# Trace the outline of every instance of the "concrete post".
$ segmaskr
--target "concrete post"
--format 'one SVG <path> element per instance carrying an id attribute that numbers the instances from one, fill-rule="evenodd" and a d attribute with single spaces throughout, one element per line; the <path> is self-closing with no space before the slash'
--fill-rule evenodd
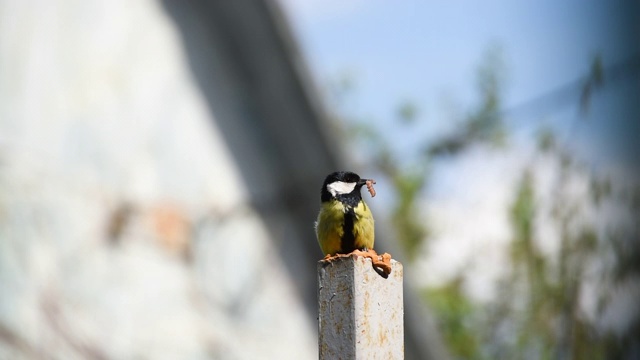
<path id="1" fill-rule="evenodd" d="M 404 359 L 403 294 L 403 268 L 401 263 L 392 259 L 392 271 L 386 279 L 373 269 L 371 259 L 361 257 L 349 256 L 336 258 L 329 261 L 323 260 L 318 263 L 318 273 L 319 287 L 318 291 L 319 309 L 319 360 L 350 359 Z"/>

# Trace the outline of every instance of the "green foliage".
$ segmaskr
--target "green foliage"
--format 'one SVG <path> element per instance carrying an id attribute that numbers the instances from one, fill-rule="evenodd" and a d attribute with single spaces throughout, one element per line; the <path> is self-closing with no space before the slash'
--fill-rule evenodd
<path id="1" fill-rule="evenodd" d="M 531 240 L 533 236 L 533 223 L 535 215 L 535 210 L 536 206 L 534 198 L 533 180 L 530 171 L 526 171 L 517 190 L 516 199 L 510 210 L 510 217 L 515 234 L 516 250 L 520 249 L 520 251 L 516 251 L 515 258 L 519 260 L 527 256 L 531 255 Z"/>
<path id="2" fill-rule="evenodd" d="M 612 195 L 612 187 L 611 182 L 609 178 L 602 179 L 592 179 L 590 186 L 591 188 L 591 192 L 592 198 L 595 204 L 599 205 L 603 199 L 608 197 Z"/>
<path id="3" fill-rule="evenodd" d="M 466 122 L 466 131 L 465 135 L 469 142 L 476 141 L 481 141 L 498 145 L 503 145 L 505 134 L 503 120 L 500 112 L 501 104 L 502 91 L 504 80 L 504 67 L 501 49 L 497 47 L 492 47 L 486 54 L 484 59 L 479 68 L 477 77 L 479 93 L 481 101 L 477 110 L 471 114 Z"/>
<path id="4" fill-rule="evenodd" d="M 501 49 L 496 46 L 488 50 L 477 72 L 477 78 L 479 102 L 477 108 L 468 115 L 458 130 L 453 133 L 425 146 L 425 153 L 429 158 L 447 155 L 459 155 L 470 146 L 477 143 L 491 144 L 495 146 L 501 146 L 505 144 L 507 135 L 501 111 L 501 102 L 504 74 Z"/>
<path id="5" fill-rule="evenodd" d="M 383 174 L 389 181 L 395 193 L 395 202 L 392 207 L 391 219 L 395 229 L 396 237 L 410 260 L 414 259 L 418 249 L 428 234 L 424 216 L 419 211 L 420 194 L 426 185 L 426 167 L 415 166 L 411 167 L 404 167 L 392 150 L 392 148 L 378 130 L 368 124 L 356 122 L 347 129 L 347 133 L 359 140 L 370 150 L 376 170 Z M 405 116 L 414 116 L 413 115 L 405 114 Z"/>
<path id="6" fill-rule="evenodd" d="M 601 56 L 597 54 L 593 59 L 591 66 L 590 71 L 582 88 L 582 91 L 580 99 L 580 108 L 583 114 L 587 112 L 590 105 L 590 103 L 593 93 L 604 85 L 604 69 Z"/>
<path id="7" fill-rule="evenodd" d="M 580 301 L 590 265 L 610 260 L 610 267 L 598 274 L 604 291 L 595 295 L 601 311 L 607 308 L 610 299 L 608 290 L 640 275 L 640 250 L 636 241 L 640 233 L 640 223 L 630 230 L 608 229 L 605 237 L 590 223 L 581 218 L 580 208 L 598 208 L 614 198 L 620 198 L 636 219 L 640 218 L 640 186 L 630 193 L 620 194 L 615 191 L 609 178 L 596 176 L 585 171 L 585 167 L 560 143 L 552 129 L 544 128 L 537 133 L 538 157 L 546 157 L 558 163 L 558 178 L 549 197 L 552 203 L 541 205 L 535 184 L 538 175 L 534 167 L 527 167 L 522 174 L 508 212 L 513 237 L 508 248 L 509 266 L 501 279 L 497 299 L 487 304 L 475 304 L 464 292 L 463 285 L 466 277 L 474 274 L 464 273 L 442 286 L 425 290 L 424 299 L 434 312 L 442 335 L 452 355 L 461 359 L 604 359 L 624 357 L 640 333 L 640 321 L 636 319 L 627 333 L 620 336 L 603 331 L 581 311 Z M 394 146 L 386 141 L 385 135 L 369 123 L 353 123 L 347 132 L 370 148 L 375 169 L 388 179 L 394 191 L 391 217 L 397 238 L 410 260 L 425 246 L 430 234 L 425 216 L 421 214 L 419 204 L 429 181 L 431 164 L 434 160 L 463 154 L 471 145 L 479 143 L 504 147 L 508 134 L 501 111 L 504 71 L 500 49 L 492 48 L 487 53 L 477 73 L 479 101 L 452 134 L 419 146 L 422 150 L 414 163 L 396 155 Z M 582 112 L 586 112 L 593 92 L 603 86 L 605 75 L 601 57 L 595 57 L 582 89 L 580 101 Z M 559 251 L 549 255 L 541 250 L 535 224 L 547 210 L 551 216 L 548 223 L 559 235 Z M 410 130 L 418 121 L 418 105 L 404 101 L 397 109 L 397 121 Z M 574 174 L 590 177 L 589 196 L 579 198 L 571 197 L 568 180 Z"/>
<path id="8" fill-rule="evenodd" d="M 543 128 L 538 132 L 537 136 L 537 140 L 538 150 L 544 153 L 550 152 L 556 149 L 557 145 L 557 141 L 555 135 L 551 129 L 547 128 Z"/>
<path id="9" fill-rule="evenodd" d="M 407 100 L 400 104 L 397 111 L 398 118 L 402 124 L 411 124 L 416 121 L 418 113 L 418 109 L 415 103 Z"/>
<path id="10" fill-rule="evenodd" d="M 391 216 L 397 239 L 402 246 L 409 260 L 413 260 L 422 244 L 428 239 L 429 233 L 426 216 L 421 213 L 419 205 L 422 194 L 427 185 L 430 165 L 435 158 L 446 155 L 457 155 L 472 144 L 480 142 L 498 145 L 503 144 L 506 136 L 502 119 L 499 111 L 503 79 L 501 53 L 499 48 L 492 48 L 487 53 L 484 60 L 478 70 L 479 104 L 477 109 L 468 115 L 460 129 L 450 136 L 431 143 L 424 143 L 421 148 L 425 149 L 412 164 L 394 153 L 395 148 L 389 143 L 383 133 L 369 122 L 350 121 L 346 130 L 347 136 L 359 142 L 370 151 L 375 169 L 384 175 L 392 185 L 395 193 Z M 410 129 L 417 124 L 419 111 L 416 102 L 404 101 L 397 107 L 397 117 L 398 123 Z M 334 92 L 344 94 L 344 90 L 354 87 L 351 80 L 339 81 Z"/>
<path id="11" fill-rule="evenodd" d="M 459 277 L 438 288 L 432 288 L 425 290 L 424 295 L 425 300 L 433 311 L 437 314 L 438 327 L 453 356 L 460 359 L 481 359 L 480 354 L 480 346 L 476 328 L 473 322 L 473 317 L 477 310 L 474 305 L 464 293 L 463 286 L 463 279 Z"/>
<path id="12" fill-rule="evenodd" d="M 552 223 L 547 225 L 557 229 L 560 235 L 560 248 L 558 252 L 544 255 L 539 248 L 539 239 L 533 227 L 541 207 L 536 201 L 535 180 L 536 174 L 530 169 L 526 169 L 516 190 L 510 213 L 513 236 L 510 247 L 511 268 L 503 280 L 503 287 L 498 301 L 489 305 L 489 326 L 495 329 L 505 327 L 517 329 L 512 335 L 517 335 L 518 341 L 513 343 L 499 337 L 488 338 L 487 344 L 493 344 L 492 358 L 509 353 L 508 358 L 522 358 L 524 354 L 534 354 L 533 358 L 576 359 L 604 359 L 620 357 L 627 352 L 632 343 L 633 330 L 619 337 L 603 331 L 583 313 L 581 308 L 582 288 L 589 277 L 588 270 L 590 265 L 601 262 L 605 259 L 614 259 L 612 272 L 600 272 L 602 292 L 591 292 L 592 296 L 598 297 L 601 309 L 606 308 L 609 299 L 606 280 L 628 280 L 639 274 L 640 253 L 626 237 L 629 233 L 620 234 L 615 231 L 606 239 L 600 239 L 594 225 L 581 218 L 579 209 L 596 208 L 615 195 L 608 178 L 602 178 L 590 173 L 590 197 L 571 197 L 569 177 L 576 174 L 586 175 L 580 163 L 568 152 L 556 145 L 553 134 L 542 133 L 539 149 L 541 153 L 556 159 L 559 165 L 559 171 L 551 200 Z M 626 229 L 637 236 L 640 232 L 636 229 Z M 640 323 L 637 318 L 633 323 L 638 327 Z"/>
<path id="13" fill-rule="evenodd" d="M 400 240 L 409 258 L 413 260 L 418 252 L 418 248 L 428 233 L 420 218 L 417 201 L 420 199 L 420 192 L 425 185 L 424 175 L 407 173 L 401 176 L 392 177 L 394 187 L 399 197 L 396 202 L 392 217 L 393 222 Z"/>

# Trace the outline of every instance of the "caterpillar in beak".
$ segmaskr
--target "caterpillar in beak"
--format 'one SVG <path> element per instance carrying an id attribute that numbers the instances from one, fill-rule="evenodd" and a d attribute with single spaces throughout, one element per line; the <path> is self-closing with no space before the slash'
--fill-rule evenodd
<path id="1" fill-rule="evenodd" d="M 376 192 L 373 186 L 373 184 L 376 184 L 376 181 L 371 179 L 372 180 L 367 180 L 366 183 L 367 188 L 372 198 L 376 196 Z"/>

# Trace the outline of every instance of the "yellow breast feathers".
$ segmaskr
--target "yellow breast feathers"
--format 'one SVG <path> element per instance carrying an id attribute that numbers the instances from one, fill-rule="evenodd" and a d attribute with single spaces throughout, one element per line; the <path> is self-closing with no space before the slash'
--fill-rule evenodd
<path id="1" fill-rule="evenodd" d="M 364 201 L 360 201 L 355 208 L 345 205 L 336 199 L 323 203 L 316 224 L 316 233 L 320 247 L 325 255 L 332 255 L 338 253 L 349 253 L 356 249 L 373 249 L 374 243 L 374 221 L 371 213 Z"/>

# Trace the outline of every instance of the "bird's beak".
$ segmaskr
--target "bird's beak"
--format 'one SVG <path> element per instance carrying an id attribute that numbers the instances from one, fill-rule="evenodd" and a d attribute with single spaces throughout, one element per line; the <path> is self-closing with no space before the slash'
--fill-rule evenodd
<path id="1" fill-rule="evenodd" d="M 367 185 L 365 184 L 369 181 L 372 181 L 374 183 L 376 182 L 371 179 L 360 179 L 357 184 L 360 186 Z"/>

